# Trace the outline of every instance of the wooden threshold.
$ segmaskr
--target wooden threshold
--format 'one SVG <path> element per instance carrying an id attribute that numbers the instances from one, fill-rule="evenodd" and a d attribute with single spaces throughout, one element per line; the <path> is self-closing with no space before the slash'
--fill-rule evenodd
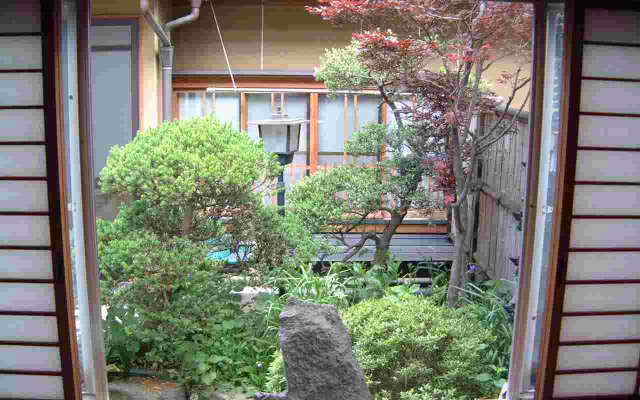
<path id="1" fill-rule="evenodd" d="M 616 117 L 621 117 L 640 118 L 640 113 L 624 113 L 602 112 L 595 112 L 581 111 L 577 113 L 580 115 L 595 116 Z"/>
<path id="2" fill-rule="evenodd" d="M 33 36 L 42 36 L 42 32 L 0 32 L 0 37 L 14 37 Z"/>
<path id="3" fill-rule="evenodd" d="M 47 181 L 47 177 L 39 176 L 0 176 L 0 181 Z"/>
<path id="4" fill-rule="evenodd" d="M 575 219 L 640 219 L 640 215 L 573 215 L 572 218 Z"/>
<path id="5" fill-rule="evenodd" d="M 44 106 L 40 105 L 13 105 L 9 106 L 0 106 L 0 110 L 17 110 L 36 109 L 44 109 Z"/>
<path id="6" fill-rule="evenodd" d="M 638 248 L 569 248 L 568 252 L 640 252 L 640 247 L 636 247 Z"/>
<path id="7" fill-rule="evenodd" d="M 29 246 L 21 245 L 0 245 L 0 250 L 52 250 L 51 246 L 47 246 L 27 245 Z"/>
<path id="8" fill-rule="evenodd" d="M 577 185 L 590 185 L 611 186 L 640 186 L 640 182 L 618 181 L 575 181 L 574 184 Z"/>

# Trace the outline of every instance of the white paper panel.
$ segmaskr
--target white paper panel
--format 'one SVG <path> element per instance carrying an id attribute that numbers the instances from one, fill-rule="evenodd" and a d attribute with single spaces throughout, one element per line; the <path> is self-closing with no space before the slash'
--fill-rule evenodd
<path id="1" fill-rule="evenodd" d="M 555 379 L 554 392 L 554 396 L 588 396 L 615 394 L 632 394 L 635 388 L 636 372 L 617 372 L 615 373 L 581 374 L 577 375 L 558 375 Z"/>
<path id="2" fill-rule="evenodd" d="M 567 277 L 568 280 L 591 280 L 640 279 L 640 252 L 626 252 L 604 253 L 599 252 L 579 253 L 569 253 Z"/>
<path id="3" fill-rule="evenodd" d="M 600 248 L 613 247 L 617 248 L 624 247 L 637 247 L 640 242 L 640 220 L 614 219 L 574 219 L 572 223 L 571 243 L 571 247 L 584 248 Z"/>
<path id="4" fill-rule="evenodd" d="M 58 347 L 40 346 L 4 346 L 0 345 L 0 369 L 26 370 L 53 371 L 61 371 L 60 349 Z"/>
<path id="5" fill-rule="evenodd" d="M 24 398 L 53 399 L 60 399 L 64 397 L 62 377 L 58 376 L 39 376 L 17 375 L 0 375 L 0 397 L 17 399 Z"/>
<path id="6" fill-rule="evenodd" d="M 0 110 L 0 141 L 44 141 L 44 113 L 42 109 L 28 109 L 26 110 Z"/>
<path id="7" fill-rule="evenodd" d="M 42 181 L 0 181 L 0 211 L 48 211 L 48 192 L 46 182 Z"/>
<path id="8" fill-rule="evenodd" d="M 611 46 L 585 45 L 583 49 L 583 68 L 582 75 L 592 77 L 630 78 L 635 79 L 640 78 L 640 72 L 636 67 L 640 62 L 640 49 L 632 47 Z"/>
<path id="9" fill-rule="evenodd" d="M 578 151 L 577 158 L 576 180 L 599 181 L 609 181 L 640 182 L 640 152 L 612 151 Z"/>
<path id="10" fill-rule="evenodd" d="M 0 316 L 0 340 L 13 341 L 52 342 L 56 342 L 58 338 L 56 317 L 38 316 Z"/>
<path id="11" fill-rule="evenodd" d="M 40 22 L 41 8 L 39 0 L 30 0 L 6 1 L 0 1 L 0 27 L 2 27 L 2 32 L 41 32 Z"/>
<path id="12" fill-rule="evenodd" d="M 43 79 L 41 73 L 4 73 L 0 75 L 0 106 L 14 106 L 37 105 L 43 105 Z"/>
<path id="13" fill-rule="evenodd" d="M 640 43 L 640 14 L 626 10 L 587 9 L 585 17 L 585 40 L 594 41 L 617 42 Z"/>
<path id="14" fill-rule="evenodd" d="M 582 80 L 580 111 L 587 112 L 633 113 L 640 113 L 640 83 L 630 82 L 602 81 Z"/>
<path id="15" fill-rule="evenodd" d="M 640 307 L 640 285 L 626 284 L 611 284 L 609 285 L 568 285 L 565 290 L 564 312 L 610 311 L 637 311 Z"/>
<path id="16" fill-rule="evenodd" d="M 0 216 L 0 245 L 21 246 L 48 246 L 50 243 L 49 216 Z"/>
<path id="17" fill-rule="evenodd" d="M 23 37 L 0 37 L 0 47 L 3 51 L 0 55 L 0 69 L 37 69 L 42 68 L 42 50 L 41 37 L 37 36 L 25 36 Z"/>
<path id="18" fill-rule="evenodd" d="M 640 119 L 629 117 L 615 117 L 599 116 L 581 115 L 579 123 L 579 146 L 614 147 L 625 147 L 636 148 L 640 147 Z"/>
<path id="19" fill-rule="evenodd" d="M 578 215 L 640 215 L 640 187 L 636 186 L 617 186 L 579 185 L 575 187 L 573 215 Z"/>
<path id="20" fill-rule="evenodd" d="M 30 145 L 28 146 L 0 146 L 0 176 L 46 176 L 45 155 L 45 150 L 44 146 L 36 145 Z"/>
<path id="21" fill-rule="evenodd" d="M 35 284 L 13 283 L 0 283 L 0 310 L 21 311 L 31 311 L 48 312 L 55 311 L 54 289 L 52 284 Z"/>
<path id="22" fill-rule="evenodd" d="M 640 315 L 622 315 L 618 316 L 595 316 L 573 317 L 562 317 L 560 340 L 563 341 L 608 340 L 629 339 L 633 339 L 640 338 Z"/>
<path id="23" fill-rule="evenodd" d="M 100 25 L 98 26 L 92 26 L 91 29 L 90 36 L 91 46 L 103 46 L 126 45 L 131 45 L 131 26 L 127 25 L 126 26 L 106 25 Z"/>
<path id="24" fill-rule="evenodd" d="M 50 251 L 42 250 L 0 250 L 0 278 L 42 279 L 52 279 L 52 260 Z"/>
<path id="25" fill-rule="evenodd" d="M 637 366 L 640 353 L 640 344 L 611 344 L 609 345 L 566 346 L 560 346 L 558 353 L 557 368 L 561 370 L 596 368 L 629 368 Z"/>

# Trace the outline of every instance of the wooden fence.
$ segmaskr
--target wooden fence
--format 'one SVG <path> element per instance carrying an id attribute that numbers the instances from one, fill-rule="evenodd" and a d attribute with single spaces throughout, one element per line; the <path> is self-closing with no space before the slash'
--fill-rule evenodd
<path id="1" fill-rule="evenodd" d="M 506 136 L 486 150 L 480 163 L 478 174 L 484 184 L 482 190 L 477 197 L 476 210 L 476 237 L 474 248 L 476 261 L 484 268 L 492 279 L 507 279 L 512 280 L 517 272 L 523 239 L 522 224 L 522 214 L 526 191 L 526 183 L 529 139 L 527 118 L 525 117 L 517 121 L 516 133 Z M 491 117 L 484 117 L 484 127 L 490 127 L 495 120 Z"/>

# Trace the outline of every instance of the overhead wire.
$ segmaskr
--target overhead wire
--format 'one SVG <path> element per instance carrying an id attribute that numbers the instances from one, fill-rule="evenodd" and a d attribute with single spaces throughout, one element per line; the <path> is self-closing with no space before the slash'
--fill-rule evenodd
<path id="1" fill-rule="evenodd" d="M 212 14 L 217 30 L 221 44 L 224 56 L 226 61 L 227 67 L 232 83 L 234 89 L 237 89 L 237 87 L 231 67 L 229 59 L 223 39 L 221 31 L 215 12 L 213 2 L 214 4 L 214 0 L 210 0 L 209 3 Z"/>

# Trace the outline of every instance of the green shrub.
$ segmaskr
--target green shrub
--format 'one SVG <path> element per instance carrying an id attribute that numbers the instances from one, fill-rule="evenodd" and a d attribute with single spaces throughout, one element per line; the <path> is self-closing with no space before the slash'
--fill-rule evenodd
<path id="1" fill-rule="evenodd" d="M 365 301 L 351 307 L 344 312 L 343 317 L 353 339 L 355 355 L 364 371 L 371 391 L 378 400 L 424 400 L 473 399 L 494 393 L 495 389 L 491 381 L 491 369 L 484 361 L 484 353 L 496 339 L 473 316 L 466 316 L 464 308 L 456 310 L 436 305 L 422 298 L 403 296 L 401 300 L 389 297 Z M 283 385 L 284 366 L 280 355 L 276 354 L 267 380 L 270 391 L 280 391 L 285 389 Z"/>
<path id="2" fill-rule="evenodd" d="M 264 372 L 259 365 L 268 363 L 276 345 L 277 338 L 266 330 L 259 315 L 241 312 L 237 299 L 230 294 L 230 290 L 239 290 L 244 282 L 231 280 L 221 272 L 222 266 L 207 259 L 208 247 L 181 237 L 161 236 L 135 227 L 134 216 L 128 209 L 113 222 L 99 221 L 99 254 L 102 277 L 101 284 L 104 304 L 109 307 L 105 330 L 107 362 L 126 372 L 131 367 L 150 368 L 175 378 L 189 387 L 203 385 L 215 386 L 222 385 L 249 387 L 258 387 L 264 384 Z"/>
<path id="3" fill-rule="evenodd" d="M 234 130 L 230 125 L 224 124 L 212 118 L 195 118 L 164 123 L 158 127 L 139 132 L 132 142 L 123 147 L 116 146 L 112 148 L 105 168 L 100 173 L 101 191 L 120 196 L 128 205 L 135 201 L 143 201 L 146 207 L 140 216 L 146 228 L 155 233 L 189 237 L 198 240 L 204 240 L 218 234 L 217 225 L 211 230 L 212 221 L 241 214 L 247 207 L 254 206 L 259 199 L 254 187 L 275 177 L 281 170 L 274 156 L 264 151 L 262 144 L 251 139 L 247 133 Z"/>

